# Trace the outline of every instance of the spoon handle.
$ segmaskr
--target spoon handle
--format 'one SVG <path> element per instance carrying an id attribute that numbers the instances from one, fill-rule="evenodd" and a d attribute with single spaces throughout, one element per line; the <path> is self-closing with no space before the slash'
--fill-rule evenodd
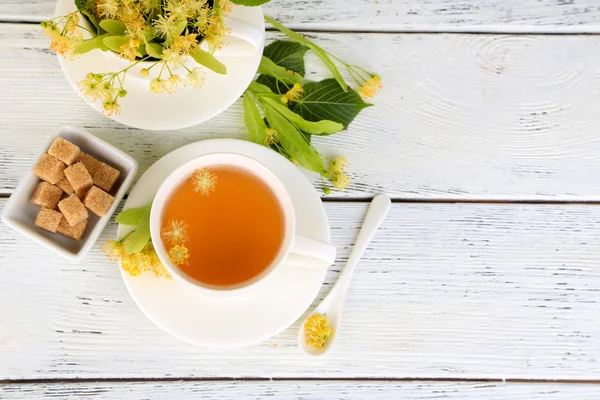
<path id="1" fill-rule="evenodd" d="M 349 284 L 354 271 L 367 247 L 391 208 L 391 200 L 386 194 L 378 194 L 371 202 L 361 228 L 356 242 L 346 265 L 335 286 L 331 293 L 345 292 Z"/>

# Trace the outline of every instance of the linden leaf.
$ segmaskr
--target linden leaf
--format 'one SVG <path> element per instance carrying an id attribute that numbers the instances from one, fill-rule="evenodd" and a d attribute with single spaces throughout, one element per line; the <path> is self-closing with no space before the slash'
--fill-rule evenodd
<path id="1" fill-rule="evenodd" d="M 321 60 L 334 76 L 337 81 L 344 92 L 346 91 L 348 87 L 335 63 L 331 59 L 325 50 L 303 36 L 287 28 L 271 17 L 265 15 L 264 18 L 277 29 L 288 36 L 291 39 L 310 48 Z"/>
<path id="2" fill-rule="evenodd" d="M 106 35 L 101 36 L 97 36 L 91 39 L 86 40 L 81 43 L 75 47 L 74 52 L 76 54 L 84 54 L 94 49 L 101 49 L 103 52 L 109 49 L 104 45 L 103 40 Z"/>
<path id="3" fill-rule="evenodd" d="M 151 42 L 147 42 L 146 47 L 147 54 L 154 58 L 161 59 L 162 57 L 163 48 L 160 44 Z"/>
<path id="4" fill-rule="evenodd" d="M 263 100 L 265 104 L 272 108 L 273 108 L 295 125 L 299 130 L 311 134 L 323 134 L 327 135 L 336 133 L 344 129 L 344 126 L 340 123 L 328 120 L 312 121 L 307 121 L 299 115 L 292 111 L 286 106 L 281 103 L 276 101 L 271 98 L 264 98 Z"/>
<path id="5" fill-rule="evenodd" d="M 263 56 L 268 58 L 276 64 L 287 69 L 295 72 L 303 76 L 305 75 L 305 70 L 304 55 L 309 48 L 302 44 L 296 42 L 279 40 L 272 43 L 265 47 L 263 52 Z"/>
<path id="6" fill-rule="evenodd" d="M 243 97 L 244 121 L 250 136 L 250 140 L 258 144 L 265 145 L 266 136 L 265 129 L 267 128 L 256 104 L 249 94 L 245 94 Z"/>
<path id="7" fill-rule="evenodd" d="M 259 6 L 266 3 L 270 1 L 271 0 L 231 0 L 232 3 L 245 6 Z"/>
<path id="8" fill-rule="evenodd" d="M 121 46 L 122 46 L 128 43 L 129 39 L 123 36 L 108 36 L 103 39 L 103 44 L 111 50 L 117 53 L 121 53 Z"/>
<path id="9" fill-rule="evenodd" d="M 124 210 L 118 214 L 115 220 L 117 223 L 130 226 L 135 226 L 139 224 L 143 216 L 151 210 L 151 205 L 146 205 L 146 206 Z"/>
<path id="10" fill-rule="evenodd" d="M 277 137 L 281 145 L 289 157 L 293 160 L 297 161 L 300 165 L 308 170 L 320 173 L 325 173 L 325 169 L 323 161 L 319 153 L 310 144 L 299 130 L 284 116 L 275 109 L 266 105 L 264 109 L 266 118 L 269 123 L 269 126 L 277 131 Z"/>
<path id="11" fill-rule="evenodd" d="M 211 54 L 199 48 L 197 48 L 189 53 L 196 62 L 206 67 L 219 74 L 226 74 L 227 70 L 226 66 L 219 61 Z"/>
<path id="12" fill-rule="evenodd" d="M 302 98 L 290 108 L 292 111 L 309 121 L 315 121 L 328 120 L 341 123 L 345 130 L 363 108 L 373 105 L 365 102 L 364 102 L 358 93 L 351 89 L 344 91 L 335 79 L 331 78 L 318 82 L 309 82 L 304 87 L 304 94 Z"/>
<path id="13" fill-rule="evenodd" d="M 141 208 L 141 215 L 137 227 L 125 242 L 124 247 L 127 254 L 131 254 L 140 252 L 147 244 L 150 239 L 150 229 L 149 224 L 150 216 L 151 204 Z"/>
<path id="14" fill-rule="evenodd" d="M 301 75 L 276 64 L 270 59 L 264 56 L 263 56 L 257 72 L 274 78 L 287 84 L 292 85 L 295 83 L 301 83 L 303 79 Z"/>
<path id="15" fill-rule="evenodd" d="M 126 25 L 122 22 L 117 20 L 111 19 L 105 19 L 101 21 L 100 21 L 99 25 L 107 32 L 112 35 L 124 35 L 126 30 Z"/>

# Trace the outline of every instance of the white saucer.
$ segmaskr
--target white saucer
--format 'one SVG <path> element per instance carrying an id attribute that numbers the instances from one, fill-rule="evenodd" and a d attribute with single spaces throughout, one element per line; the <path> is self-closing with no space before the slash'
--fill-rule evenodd
<path id="1" fill-rule="evenodd" d="M 254 344 L 278 334 L 296 321 L 311 304 L 323 283 L 326 273 L 325 269 L 282 266 L 256 290 L 234 297 L 213 298 L 173 279 L 157 278 L 149 271 L 136 278 L 122 271 L 123 279 L 133 299 L 150 320 L 172 335 L 191 343 L 211 347 L 236 347 Z M 330 243 L 329 223 L 320 198 L 310 182 L 299 169 L 282 156 L 267 148 L 250 142 L 232 139 L 214 139 L 189 144 L 166 155 L 150 167 L 139 180 L 126 201 L 124 208 L 138 207 L 149 203 L 165 178 L 180 165 L 194 158 L 210 153 L 227 152 L 245 155 L 261 162 L 275 173 L 287 189 L 296 209 L 297 233 Z M 119 226 L 118 238 L 125 234 L 127 227 Z"/>
<path id="2" fill-rule="evenodd" d="M 152 94 L 149 88 L 149 81 L 129 74 L 127 75 L 124 86 L 128 93 L 126 97 L 119 100 L 123 110 L 120 115 L 111 116 L 110 118 L 123 124 L 140 129 L 155 130 L 172 130 L 186 128 L 206 121 L 224 111 L 240 97 L 254 78 L 262 56 L 262 48 L 254 54 L 244 57 L 234 57 L 218 56 L 219 60 L 227 66 L 227 74 L 219 75 L 205 68 L 206 78 L 204 85 L 200 88 L 184 88 L 173 94 Z M 99 50 L 93 50 L 72 61 L 58 55 L 59 63 L 67 79 L 81 96 L 78 84 L 89 72 L 107 72 L 115 70 L 115 64 Z M 250 23 L 264 31 L 264 21 L 261 7 L 246 7 L 233 5 L 230 16 Z M 62 15 L 74 11 L 74 0 L 58 0 L 56 15 Z M 95 109 L 102 113 L 103 109 L 100 102 L 89 103 Z"/>

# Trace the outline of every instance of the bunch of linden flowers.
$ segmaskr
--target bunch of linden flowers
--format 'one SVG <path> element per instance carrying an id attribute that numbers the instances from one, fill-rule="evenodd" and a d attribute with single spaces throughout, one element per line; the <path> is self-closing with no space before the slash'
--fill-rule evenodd
<path id="1" fill-rule="evenodd" d="M 139 72 L 145 78 L 154 68 L 159 71 L 157 77 L 150 81 L 150 89 L 155 93 L 172 93 L 183 86 L 200 87 L 204 81 L 203 71 L 200 67 L 190 68 L 185 64 L 192 58 L 198 64 L 221 74 L 226 73 L 226 67 L 213 56 L 214 51 L 222 47 L 228 30 L 223 19 L 232 9 L 228 0 L 75 0 L 77 11 L 41 23 L 44 31 L 52 40 L 50 48 L 66 58 L 71 59 L 92 50 L 112 51 L 130 62 L 128 66 L 118 71 L 96 73 L 91 71 L 79 84 L 82 94 L 92 101 L 102 101 L 106 115 L 120 114 L 119 99 L 127 95 L 123 85 L 127 73 L 134 66 L 142 62 L 149 64 Z M 200 43 L 205 40 L 208 45 L 208 51 L 201 50 Z M 91 39 L 83 40 L 83 30 L 91 35 Z M 89 23 L 82 26 L 80 14 Z M 186 72 L 183 77 L 178 74 L 177 70 Z"/>

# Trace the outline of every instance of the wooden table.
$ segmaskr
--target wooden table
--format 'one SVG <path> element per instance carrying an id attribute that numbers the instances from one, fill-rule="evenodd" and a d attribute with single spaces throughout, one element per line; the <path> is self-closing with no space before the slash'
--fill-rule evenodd
<path id="1" fill-rule="evenodd" d="M 597 0 L 327 0 L 273 0 L 264 11 L 347 60 L 379 72 L 385 84 L 373 107 L 364 111 L 347 132 L 315 142 L 326 155 L 347 155 L 351 163 L 349 190 L 323 196 L 339 257 L 315 303 L 322 299 L 336 279 L 356 237 L 370 197 L 384 191 L 394 198 L 392 211 L 361 262 L 349 291 L 339 343 L 329 359 L 306 359 L 296 347 L 297 323 L 281 334 L 257 346 L 230 351 L 199 349 L 168 336 L 145 318 L 129 297 L 117 269 L 96 249 L 79 265 L 70 265 L 0 224 L 0 399 L 83 398 L 140 399 L 218 398 L 387 399 L 535 399 L 597 398 L 600 391 L 600 237 L 600 39 L 600 7 Z M 111 122 L 80 100 L 65 79 L 37 23 L 53 14 L 53 0 L 2 0 L 0 12 L 0 204 L 4 204 L 50 134 L 61 123 L 77 124 L 138 158 L 141 172 L 167 152 L 191 142 L 214 137 L 246 138 L 240 102 L 206 124 L 176 132 L 139 131 Z M 100 240 L 115 237 L 116 224 L 112 221 Z M 313 67 L 311 78 L 321 78 L 325 71 Z M 318 188 L 320 179 L 308 174 Z M 281 36 L 268 31 L 269 40 Z M 319 65 L 312 56 L 307 65 Z"/>

